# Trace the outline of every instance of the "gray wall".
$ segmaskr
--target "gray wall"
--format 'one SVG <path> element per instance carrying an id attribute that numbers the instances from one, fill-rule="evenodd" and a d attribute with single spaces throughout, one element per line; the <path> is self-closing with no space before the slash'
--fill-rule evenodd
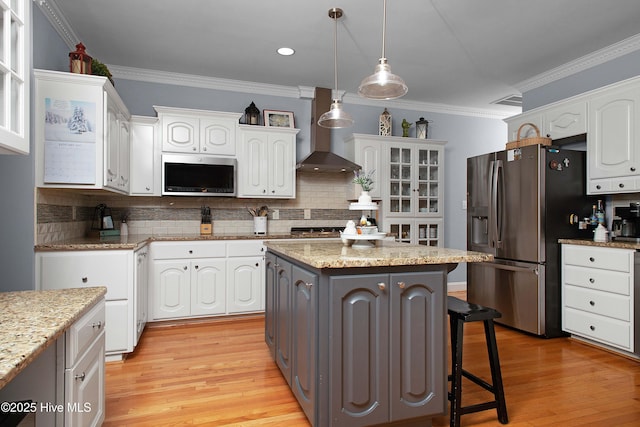
<path id="1" fill-rule="evenodd" d="M 0 291 L 24 290 L 35 289 L 34 270 L 34 189 L 35 181 L 33 140 L 31 141 L 30 155 L 0 155 L 0 201 L 0 269 L 2 275 L 0 279 Z M 37 68 L 63 69 L 68 66 L 68 54 L 69 50 L 37 7 L 33 7 L 33 46 L 32 65 Z M 33 135 L 33 119 L 30 133 Z M 33 99 L 33 89 L 30 97 Z"/>
<path id="2" fill-rule="evenodd" d="M 591 68 L 540 87 L 523 93 L 523 111 L 527 111 L 544 105 L 570 97 L 623 80 L 640 75 L 640 51 L 636 51 Z"/>

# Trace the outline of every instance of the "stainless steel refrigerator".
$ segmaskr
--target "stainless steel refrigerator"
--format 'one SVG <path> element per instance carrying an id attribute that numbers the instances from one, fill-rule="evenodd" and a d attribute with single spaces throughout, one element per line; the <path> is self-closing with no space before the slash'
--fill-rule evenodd
<path id="1" fill-rule="evenodd" d="M 581 218 L 590 216 L 592 201 L 586 194 L 585 170 L 586 170 L 585 152 L 533 145 L 514 150 L 496 152 L 467 159 L 467 249 L 494 254 L 495 261 L 491 263 L 471 263 L 467 265 L 467 301 L 494 308 L 502 313 L 499 323 L 537 335 L 551 337 L 562 336 L 561 327 L 560 253 L 557 238 L 591 237 L 591 230 L 580 230 L 577 224 L 571 224 L 570 218 L 573 213 Z"/>

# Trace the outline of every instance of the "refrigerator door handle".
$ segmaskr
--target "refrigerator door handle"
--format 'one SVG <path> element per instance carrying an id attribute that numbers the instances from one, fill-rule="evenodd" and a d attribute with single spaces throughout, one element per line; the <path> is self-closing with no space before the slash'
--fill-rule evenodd
<path id="1" fill-rule="evenodd" d="M 502 270 L 506 270 L 518 272 L 529 272 L 534 274 L 539 275 L 539 267 L 528 267 L 514 266 L 505 264 L 485 263 L 483 265 Z"/>
<path id="2" fill-rule="evenodd" d="M 493 248 L 498 249 L 502 248 L 502 225 L 503 227 L 502 215 L 503 203 L 501 203 L 504 192 L 503 166 L 501 160 L 497 160 L 490 163 L 490 181 L 489 185 L 490 191 L 489 221 L 489 234 L 490 246 Z"/>
<path id="3" fill-rule="evenodd" d="M 496 236 L 496 248 L 501 249 L 503 248 L 503 244 L 505 209 L 506 204 L 505 201 L 505 190 L 504 167 L 503 160 L 497 160 L 496 163 Z"/>

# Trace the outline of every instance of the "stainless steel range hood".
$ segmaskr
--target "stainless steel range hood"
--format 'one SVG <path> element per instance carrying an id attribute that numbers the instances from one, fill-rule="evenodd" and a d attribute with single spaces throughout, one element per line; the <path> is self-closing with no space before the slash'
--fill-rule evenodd
<path id="1" fill-rule="evenodd" d="M 331 152 L 331 129 L 323 128 L 317 124 L 318 118 L 325 112 L 329 110 L 332 100 L 332 93 L 331 89 L 321 88 L 315 88 L 315 97 L 312 103 L 310 135 L 310 140 L 311 152 L 306 158 L 296 165 L 297 170 L 301 172 L 352 172 L 356 170 L 361 170 L 360 166 L 346 159 Z"/>

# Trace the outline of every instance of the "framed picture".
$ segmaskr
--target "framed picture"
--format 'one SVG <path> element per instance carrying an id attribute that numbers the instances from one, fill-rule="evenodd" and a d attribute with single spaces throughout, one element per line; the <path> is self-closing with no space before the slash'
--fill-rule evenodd
<path id="1" fill-rule="evenodd" d="M 293 112 L 285 111 L 269 110 L 265 109 L 263 110 L 264 120 L 264 125 L 267 127 L 279 127 L 294 128 L 294 117 Z"/>

